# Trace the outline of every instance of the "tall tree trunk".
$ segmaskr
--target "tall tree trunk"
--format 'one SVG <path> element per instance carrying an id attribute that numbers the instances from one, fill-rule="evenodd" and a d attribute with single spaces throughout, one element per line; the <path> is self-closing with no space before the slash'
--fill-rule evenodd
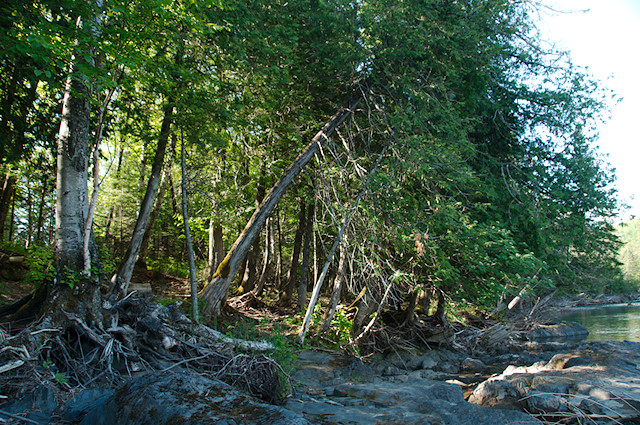
<path id="1" fill-rule="evenodd" d="M 37 230 L 35 239 L 36 243 L 42 243 L 42 230 L 44 227 L 44 208 L 46 200 L 46 194 L 48 187 L 48 177 L 45 172 L 43 175 L 41 191 L 39 206 L 38 211 L 38 216 L 36 226 Z"/>
<path id="2" fill-rule="evenodd" d="M 87 187 L 88 177 L 87 173 L 90 108 L 88 88 L 79 76 L 71 75 L 68 80 L 63 103 L 62 118 L 58 137 L 56 202 L 56 252 L 58 276 L 60 283 L 66 281 L 65 270 L 79 271 L 83 270 L 83 231 L 88 209 L 88 191 Z"/>
<path id="3" fill-rule="evenodd" d="M 65 299 L 71 296 L 84 299 L 74 305 L 79 314 L 89 314 L 94 318 L 100 318 L 99 283 L 97 279 L 78 278 L 84 268 L 84 233 L 89 204 L 88 193 L 88 166 L 90 123 L 90 89 L 85 83 L 88 79 L 74 68 L 75 64 L 84 62 L 85 65 L 93 66 L 94 47 L 80 41 L 70 67 L 63 100 L 62 117 L 58 136 L 56 193 L 56 220 L 55 245 L 57 284 L 53 287 L 51 311 L 58 312 L 65 306 Z M 99 19 L 99 10 L 95 10 L 93 17 L 87 20 L 93 37 L 97 38 L 101 23 Z M 99 9 L 102 5 L 102 0 L 96 0 L 93 4 Z M 82 19 L 78 18 L 78 27 L 82 26 Z"/>
<path id="4" fill-rule="evenodd" d="M 296 310 L 301 311 L 306 303 L 307 290 L 308 286 L 308 280 L 310 272 L 310 267 L 311 247 L 314 236 L 313 227 L 315 211 L 315 204 L 310 204 L 307 210 L 306 225 L 304 235 L 304 240 L 300 278 L 298 292 L 298 297 Z"/>
<path id="5" fill-rule="evenodd" d="M 188 204 L 187 193 L 187 181 L 186 158 L 184 138 L 184 134 L 181 121 L 181 166 L 182 180 L 181 184 L 182 194 L 182 206 L 184 229 L 188 258 L 191 293 L 192 313 L 192 319 L 197 323 L 199 319 L 198 316 L 198 306 L 197 285 L 196 268 L 189 224 Z"/>
<path id="6" fill-rule="evenodd" d="M 100 182 L 100 173 L 99 169 L 100 159 L 100 144 L 102 137 L 105 121 L 107 108 L 116 89 L 115 85 L 104 94 L 104 98 L 100 99 L 101 103 L 99 108 L 93 148 L 93 190 L 89 205 L 87 216 L 85 220 L 83 245 L 84 255 L 84 274 L 90 276 L 92 268 L 92 264 L 89 246 L 91 242 L 93 222 L 97 204 Z M 114 81 L 117 80 L 119 72 L 117 70 L 113 75 Z M 102 69 L 99 59 L 97 66 Z"/>
<path id="7" fill-rule="evenodd" d="M 215 212 L 216 208 L 216 201 L 215 197 L 212 197 L 212 205 L 209 224 L 208 233 L 208 246 L 207 269 L 207 281 L 209 281 L 213 275 L 215 271 L 217 265 L 215 251 L 215 243 L 214 238 L 216 225 L 218 224 L 216 220 Z"/>
<path id="8" fill-rule="evenodd" d="M 117 274 L 113 276 L 112 281 L 113 286 L 111 298 L 115 299 L 122 293 L 126 293 L 130 281 L 132 276 L 135 264 L 142 242 L 156 194 L 159 184 L 161 172 L 163 168 L 165 154 L 169 137 L 171 125 L 173 120 L 174 104 L 173 96 L 169 96 L 163 109 L 163 118 L 153 163 L 146 191 L 140 209 L 129 247 Z"/>
<path id="9" fill-rule="evenodd" d="M 214 260 L 214 264 L 216 268 L 223 260 L 224 256 L 225 249 L 224 246 L 223 228 L 220 223 L 216 223 L 213 229 L 213 240 Z M 215 272 L 215 270 L 213 267 L 211 277 L 207 280 L 208 282 Z"/>
<path id="10" fill-rule="evenodd" d="M 241 294 L 251 291 L 255 288 L 257 276 L 257 263 L 260 246 L 259 247 L 260 238 L 256 237 L 247 255 L 247 258 L 245 272 L 238 292 Z M 264 175 L 264 170 L 258 183 L 256 195 L 256 208 L 258 208 L 265 195 L 265 186 L 263 181 Z"/>
<path id="11" fill-rule="evenodd" d="M 149 142 L 148 138 L 144 136 L 144 140 L 142 150 L 140 154 L 140 159 L 138 180 L 136 193 L 139 195 L 138 201 L 141 205 L 144 200 L 144 195 L 143 195 L 145 187 L 144 186 L 146 178 L 147 156 L 147 146 Z"/>
<path id="12" fill-rule="evenodd" d="M 175 187 L 172 176 L 170 173 L 168 176 L 168 181 L 171 197 L 171 199 L 172 211 L 175 216 L 178 212 L 178 207 L 177 196 Z"/>
<path id="13" fill-rule="evenodd" d="M 202 297 L 205 301 L 204 313 L 208 315 L 219 315 L 222 301 L 225 297 L 231 282 L 234 277 L 254 240 L 258 237 L 265 222 L 277 205 L 280 199 L 290 185 L 301 172 L 306 165 L 313 157 L 320 147 L 352 112 L 362 98 L 362 93 L 358 93 L 349 108 L 339 111 L 310 142 L 306 149 L 302 152 L 276 184 L 269 192 L 261 204 L 256 210 L 242 232 L 217 270 L 212 279 L 205 287 L 202 292 Z"/>
<path id="14" fill-rule="evenodd" d="M 299 214 L 297 227 L 295 235 L 289 271 L 285 286 L 281 292 L 280 297 L 280 303 L 286 304 L 292 299 L 293 291 L 296 282 L 299 263 L 299 258 L 302 247 L 302 242 L 305 228 L 306 206 L 302 198 L 299 202 Z"/>
<path id="15" fill-rule="evenodd" d="M 254 294 L 258 297 L 262 295 L 266 281 L 268 277 L 271 268 L 272 258 L 271 254 L 273 250 L 272 245 L 272 231 L 272 223 L 273 218 L 269 218 L 265 226 L 265 241 L 263 253 L 263 262 L 261 270 L 260 277 L 256 286 L 253 290 Z"/>
<path id="16" fill-rule="evenodd" d="M 25 248 L 29 247 L 32 241 L 34 224 L 33 221 L 33 194 L 30 185 L 27 185 L 27 233 L 25 240 Z"/>
<path id="17" fill-rule="evenodd" d="M 241 282 L 237 292 L 239 294 L 243 294 L 252 291 L 255 287 L 256 283 L 257 269 L 257 258 L 259 247 L 259 238 L 257 238 L 252 245 L 248 253 L 246 258 L 244 270 Z"/>
<path id="18" fill-rule="evenodd" d="M 275 226 L 275 233 L 271 236 L 274 238 L 273 242 L 274 252 L 276 256 L 276 262 L 275 279 L 274 283 L 275 287 L 279 291 L 282 286 L 283 266 L 283 256 L 282 247 L 283 245 L 282 240 L 283 240 L 281 228 L 280 213 L 280 208 L 276 209 Z"/>
<path id="19" fill-rule="evenodd" d="M 168 156 L 165 162 L 157 196 L 142 240 L 140 250 L 137 259 L 137 264 L 146 269 L 149 244 L 155 223 L 160 213 L 166 190 L 173 165 L 173 154 L 175 150 L 175 139 L 172 138 L 171 148 Z"/>
<path id="20" fill-rule="evenodd" d="M 0 241 L 4 240 L 4 232 L 8 214 L 11 207 L 14 190 L 15 178 L 12 174 L 10 169 L 6 172 L 2 187 L 2 191 L 0 194 Z"/>
<path id="21" fill-rule="evenodd" d="M 215 220 L 214 214 L 212 212 L 211 221 L 209 227 L 208 256 L 207 281 L 211 279 L 218 265 L 224 259 L 224 248 L 223 229 L 221 224 Z"/>
<path id="22" fill-rule="evenodd" d="M 111 205 L 108 212 L 106 221 L 105 226 L 105 233 L 104 240 L 105 238 L 105 243 L 109 241 L 111 227 L 113 222 L 116 220 L 116 205 Z M 120 146 L 118 154 L 118 160 L 115 177 L 116 181 L 119 181 L 121 173 L 122 164 L 124 156 L 124 149 Z M 115 238 L 114 236 L 113 244 L 115 245 Z"/>
<path id="23" fill-rule="evenodd" d="M 9 226 L 9 230 L 8 241 L 12 241 L 15 219 L 16 197 L 16 189 L 14 186 L 12 190 L 11 201 L 11 210 Z"/>

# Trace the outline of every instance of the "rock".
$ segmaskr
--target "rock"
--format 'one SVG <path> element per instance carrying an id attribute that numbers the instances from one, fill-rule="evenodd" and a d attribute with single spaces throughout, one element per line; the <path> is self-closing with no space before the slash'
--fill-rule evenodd
<path id="1" fill-rule="evenodd" d="M 440 359 L 439 354 L 435 351 L 429 351 L 420 356 L 416 360 L 414 369 L 426 369 L 433 370 L 437 366 Z"/>
<path id="2" fill-rule="evenodd" d="M 527 396 L 526 401 L 525 399 L 529 411 L 536 413 L 550 413 L 567 411 L 565 400 L 561 395 L 537 391 L 531 391 Z"/>
<path id="3" fill-rule="evenodd" d="M 52 416 L 58 405 L 55 400 L 55 393 L 53 389 L 46 385 L 39 385 L 30 392 L 25 394 L 17 400 L 9 404 L 1 406 L 1 409 L 9 413 L 20 416 L 39 424 L 49 424 Z"/>
<path id="4" fill-rule="evenodd" d="M 465 401 L 459 386 L 442 382 L 423 379 L 406 383 L 347 383 L 337 386 L 332 399 L 317 399 L 312 402 L 301 400 L 290 400 L 285 407 L 308 416 L 313 423 L 365 425 L 376 423 L 383 423 L 391 425 L 428 424 L 469 425 L 522 424 L 540 424 L 539 421 L 521 412 L 481 408 Z"/>
<path id="5" fill-rule="evenodd" d="M 501 375 L 493 377 L 478 385 L 468 400 L 480 406 L 521 409 L 537 413 L 564 412 L 570 411 L 576 414 L 582 412 L 603 417 L 598 424 L 631 423 L 638 417 L 640 402 L 640 342 L 586 342 L 564 353 L 559 353 L 546 363 L 540 363 L 527 367 L 508 367 Z"/>
<path id="6" fill-rule="evenodd" d="M 560 340 L 578 340 L 585 339 L 589 334 L 588 330 L 585 327 L 578 323 L 572 322 L 561 322 L 563 323 L 548 325 L 538 325 L 531 330 L 526 336 L 529 340 L 533 341 L 553 339 Z"/>
<path id="7" fill-rule="evenodd" d="M 205 377 L 193 372 L 183 370 L 161 373 L 154 373 L 138 378 L 133 379 L 114 391 L 89 390 L 91 393 L 83 392 L 65 407 L 64 420 L 77 422 L 81 417 L 80 425 L 135 425 L 178 424 L 185 425 L 209 423 L 221 424 L 292 425 L 306 425 L 310 423 L 297 414 L 280 407 L 261 402 L 216 379 Z"/>
<path id="8" fill-rule="evenodd" d="M 362 425 L 381 423 L 392 425 L 435 424 L 464 425 L 523 424 L 540 424 L 541 422 L 522 412 L 482 408 L 465 401 L 461 387 L 428 378 L 441 375 L 430 369 L 411 370 L 405 367 L 403 374 L 397 366 L 386 365 L 382 367 L 361 362 L 359 368 L 390 372 L 387 377 L 371 375 L 363 370 L 354 380 L 345 371 L 347 362 L 336 355 L 303 352 L 300 356 L 303 360 L 293 377 L 298 383 L 298 394 L 287 402 L 285 407 L 304 416 L 312 423 Z M 451 355 L 427 352 L 410 358 L 417 364 L 431 358 L 442 366 L 450 365 Z M 395 353 L 395 358 L 404 363 L 403 354 Z"/>
<path id="9" fill-rule="evenodd" d="M 398 375 L 402 373 L 400 369 L 394 366 L 386 366 L 383 370 L 382 375 L 385 376 L 394 376 Z"/>
<path id="10" fill-rule="evenodd" d="M 104 411 L 104 407 L 107 403 L 115 394 L 115 389 L 111 388 L 96 388 L 94 389 L 88 389 L 81 392 L 73 398 L 73 400 L 65 406 L 65 411 L 64 415 L 66 420 L 75 423 L 79 422 L 90 412 L 95 415 L 107 415 L 111 412 Z"/>
<path id="11" fill-rule="evenodd" d="M 462 373 L 480 373 L 484 371 L 487 367 L 485 363 L 478 359 L 468 357 L 460 364 L 460 369 Z"/>

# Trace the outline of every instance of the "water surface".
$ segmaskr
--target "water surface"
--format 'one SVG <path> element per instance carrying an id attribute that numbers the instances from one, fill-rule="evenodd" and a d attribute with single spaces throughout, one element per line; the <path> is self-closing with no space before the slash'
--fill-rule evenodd
<path id="1" fill-rule="evenodd" d="M 577 322 L 586 327 L 589 331 L 589 335 L 586 340 L 599 340 L 604 341 L 609 340 L 622 341 L 626 340 L 640 342 L 640 303 L 635 303 L 631 304 L 618 304 L 602 306 L 593 306 L 576 308 L 564 313 L 560 315 L 560 320 Z"/>

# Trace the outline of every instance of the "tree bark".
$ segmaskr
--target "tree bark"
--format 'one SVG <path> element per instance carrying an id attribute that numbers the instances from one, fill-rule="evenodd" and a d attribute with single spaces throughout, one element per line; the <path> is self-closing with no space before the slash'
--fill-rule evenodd
<path id="1" fill-rule="evenodd" d="M 70 73 L 66 87 L 63 103 L 62 118 L 58 138 L 56 200 L 56 250 L 58 281 L 62 283 L 67 281 L 66 270 L 78 272 L 83 271 L 83 230 L 88 211 L 88 190 L 87 185 L 88 151 L 90 110 L 89 91 L 81 76 Z"/>
<path id="2" fill-rule="evenodd" d="M 102 137 L 104 127 L 107 108 L 116 89 L 115 86 L 108 90 L 105 94 L 99 109 L 97 125 L 94 142 L 93 151 L 93 190 L 89 205 L 88 212 L 85 222 L 84 229 L 83 252 L 84 250 L 84 267 L 83 271 L 85 275 L 90 276 L 92 267 L 90 248 L 90 240 L 92 236 L 92 229 L 95 212 L 97 205 L 100 181 L 99 162 L 100 144 Z M 115 72 L 113 77 L 115 81 L 119 72 Z M 99 62 L 98 67 L 102 68 Z"/>
<path id="3" fill-rule="evenodd" d="M 304 240 L 302 260 L 301 270 L 298 291 L 297 311 L 301 311 L 306 303 L 308 281 L 310 269 L 311 245 L 314 237 L 313 226 L 315 211 L 315 204 L 310 204 L 307 211 L 306 224 L 304 236 Z"/>
<path id="4" fill-rule="evenodd" d="M 14 226 L 15 219 L 16 197 L 16 189 L 14 186 L 12 190 L 11 201 L 11 210 L 9 226 L 9 230 L 8 241 L 12 241 Z M 55 243 L 55 241 L 52 242 Z"/>
<path id="5" fill-rule="evenodd" d="M 282 247 L 283 245 L 282 240 L 283 240 L 282 236 L 280 216 L 280 209 L 276 209 L 275 214 L 275 232 L 272 236 L 273 240 L 274 255 L 276 256 L 276 265 L 274 285 L 277 290 L 281 290 L 280 289 L 282 285 L 283 265 L 283 256 Z"/>
<path id="6" fill-rule="evenodd" d="M 215 215 L 216 203 L 215 197 L 213 197 L 212 202 L 212 206 L 209 224 L 208 233 L 208 246 L 207 269 L 207 281 L 209 281 L 215 272 L 215 269 L 217 265 L 216 256 L 215 246 L 215 242 L 214 238 L 216 226 L 218 225 Z"/>
<path id="7" fill-rule="evenodd" d="M 10 168 L 5 175 L 1 193 L 0 194 L 0 241 L 4 240 L 4 236 L 5 226 L 7 219 L 8 214 L 11 207 L 12 200 L 14 191 L 13 190 L 16 178 L 11 173 Z"/>
<path id="8" fill-rule="evenodd" d="M 105 237 L 104 235 L 105 242 L 109 242 L 110 233 L 112 222 L 116 220 L 116 205 L 111 205 L 107 218 L 105 225 Z M 115 174 L 116 181 L 119 181 L 121 173 L 122 164 L 124 155 L 124 149 L 120 146 L 118 154 L 118 164 L 116 170 L 116 176 Z"/>
<path id="9" fill-rule="evenodd" d="M 360 93 L 351 104 L 349 108 L 344 109 L 335 114 L 322 130 L 318 132 L 307 147 L 298 157 L 267 195 L 261 204 L 256 210 L 240 235 L 218 268 L 212 279 L 205 287 L 202 292 L 202 297 L 205 301 L 204 314 L 216 316 L 220 314 L 221 302 L 225 297 L 231 282 L 253 242 L 258 236 L 266 220 L 273 211 L 282 196 L 290 185 L 301 172 L 306 165 L 313 157 L 320 147 L 353 111 L 362 97 Z"/>
<path id="10" fill-rule="evenodd" d="M 78 314 L 87 316 L 94 320 L 101 320 L 99 280 L 82 277 L 84 266 L 84 234 L 89 205 L 88 192 L 88 164 L 90 125 L 90 89 L 86 82 L 90 80 L 75 68 L 78 63 L 93 67 L 95 48 L 88 39 L 78 41 L 78 46 L 70 65 L 63 101 L 62 116 L 58 136 L 56 190 L 56 223 L 55 232 L 56 284 L 51 288 L 50 303 L 46 306 L 57 316 L 66 308 L 70 298 L 74 298 L 74 309 Z M 87 21 L 93 40 L 97 39 L 101 26 L 99 10 L 102 6 L 102 0 L 95 0 L 93 15 Z M 78 18 L 78 28 L 82 28 L 82 19 Z M 92 249 L 91 254 L 97 256 L 96 251 Z"/>
<path id="11" fill-rule="evenodd" d="M 33 193 L 29 184 L 26 189 L 27 191 L 27 235 L 25 239 L 25 248 L 27 248 L 31 245 L 33 234 L 34 225 L 33 220 Z"/>
<path id="12" fill-rule="evenodd" d="M 214 263 L 215 267 L 216 267 L 223 261 L 224 257 L 225 248 L 224 247 L 224 241 L 223 228 L 220 223 L 216 223 L 214 229 L 213 227 Z M 215 272 L 215 268 L 212 271 L 211 278 Z M 209 278 L 207 281 L 211 280 Z"/>
<path id="13" fill-rule="evenodd" d="M 247 292 L 253 291 L 256 285 L 257 273 L 257 264 L 260 238 L 256 237 L 247 255 L 246 267 L 245 268 L 241 284 L 238 291 L 239 294 L 243 294 Z M 265 195 L 265 187 L 263 182 L 263 178 L 260 178 L 257 188 L 256 195 L 256 208 L 258 208 Z M 262 172 L 262 176 L 264 176 L 264 172 Z"/>
<path id="14" fill-rule="evenodd" d="M 249 251 L 247 254 L 244 271 L 240 285 L 238 289 L 238 294 L 243 294 L 249 292 L 253 290 L 256 284 L 257 268 L 257 258 L 259 247 L 259 238 L 256 238 Z"/>
<path id="15" fill-rule="evenodd" d="M 135 264 L 147 226 L 149 217 L 153 206 L 160 180 L 160 175 L 162 170 L 172 122 L 173 121 L 174 103 L 173 96 L 169 96 L 163 109 L 163 118 L 151 172 L 145 193 L 127 252 L 117 274 L 113 276 L 112 281 L 113 288 L 111 298 L 115 299 L 122 293 L 126 293 L 132 276 Z"/>

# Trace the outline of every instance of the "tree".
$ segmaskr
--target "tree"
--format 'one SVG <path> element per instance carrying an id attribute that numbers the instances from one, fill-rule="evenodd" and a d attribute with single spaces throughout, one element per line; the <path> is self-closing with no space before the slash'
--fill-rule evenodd
<path id="1" fill-rule="evenodd" d="M 222 302 L 226 297 L 227 291 L 233 278 L 237 272 L 250 247 L 258 236 L 267 219 L 271 214 L 288 187 L 302 171 L 305 166 L 313 157 L 320 147 L 352 112 L 356 107 L 361 98 L 360 90 L 358 90 L 349 106 L 336 113 L 314 137 L 306 148 L 298 157 L 276 184 L 271 188 L 258 208 L 257 208 L 241 234 L 237 239 L 218 268 L 212 279 L 204 288 L 201 294 L 207 304 L 204 308 L 204 313 L 208 315 L 219 315 Z"/>
<path id="2" fill-rule="evenodd" d="M 84 299 L 84 303 L 78 303 L 78 310 L 86 309 L 85 313 L 95 318 L 100 318 L 99 309 L 101 305 L 96 298 L 100 296 L 98 279 L 83 275 L 85 252 L 84 242 L 85 222 L 88 217 L 88 167 L 91 101 L 90 81 L 85 73 L 89 69 L 94 66 L 95 48 L 95 41 L 99 34 L 101 23 L 100 18 L 101 0 L 97 0 L 82 11 L 77 24 L 78 34 L 77 49 L 71 61 L 64 98 L 58 143 L 56 191 L 56 229 L 55 242 L 57 287 L 51 288 L 59 292 L 59 298 L 54 294 L 54 312 L 56 307 L 62 308 L 73 297 Z"/>

